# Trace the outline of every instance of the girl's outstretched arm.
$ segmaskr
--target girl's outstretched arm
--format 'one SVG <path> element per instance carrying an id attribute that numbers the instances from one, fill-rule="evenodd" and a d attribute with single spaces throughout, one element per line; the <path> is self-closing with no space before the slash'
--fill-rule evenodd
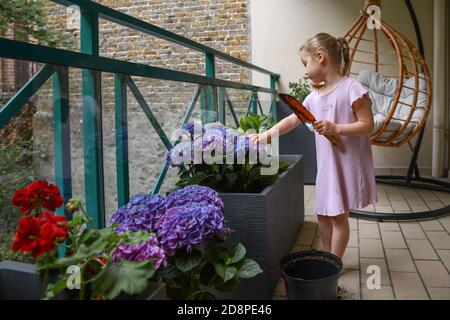
<path id="1" fill-rule="evenodd" d="M 278 135 L 281 136 L 289 132 L 300 125 L 302 123 L 294 113 L 279 122 L 274 126 L 270 129 L 262 133 L 250 135 L 250 141 L 254 143 L 258 142 L 258 141 L 262 142 L 267 141 L 267 143 L 270 143 L 272 137 L 278 129 Z"/>

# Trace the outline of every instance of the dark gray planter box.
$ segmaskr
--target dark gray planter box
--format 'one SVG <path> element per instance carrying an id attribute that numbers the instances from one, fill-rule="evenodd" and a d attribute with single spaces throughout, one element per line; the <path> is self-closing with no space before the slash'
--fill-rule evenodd
<path id="1" fill-rule="evenodd" d="M 38 300 L 42 298 L 42 279 L 40 275 L 35 272 L 35 265 L 26 263 L 10 261 L 2 261 L 0 264 L 0 300 Z M 162 300 L 166 298 L 166 288 L 165 284 L 153 282 L 149 282 L 149 285 L 145 291 L 138 295 L 134 296 L 130 296 L 126 294 L 119 295 L 116 299 L 121 300 L 121 299 L 128 300 Z M 58 300 L 65 300 L 70 299 L 70 291 L 66 290 L 54 298 Z M 79 291 L 75 290 L 73 291 L 77 293 Z"/>
<path id="2" fill-rule="evenodd" d="M 289 162 L 290 166 L 284 170 L 275 184 L 266 188 L 260 194 L 240 193 L 221 193 L 220 195 L 224 203 L 224 214 L 228 224 L 233 230 L 226 242 L 231 244 L 240 242 L 246 247 L 248 257 L 253 259 L 259 263 L 264 272 L 254 278 L 242 280 L 239 288 L 231 293 L 214 293 L 218 299 L 271 299 L 274 291 L 280 279 L 279 262 L 283 256 L 290 252 L 294 244 L 304 218 L 303 162 L 303 157 L 299 155 L 280 155 L 280 160 Z"/>
<path id="3" fill-rule="evenodd" d="M 280 137 L 279 148 L 280 154 L 293 155 L 300 154 L 304 156 L 303 163 L 304 161 L 304 184 L 312 185 L 315 184 L 317 172 L 315 136 L 305 125 L 301 125 L 290 132 Z M 277 111 L 276 109 L 277 122 L 291 115 L 292 113 L 291 109 L 281 100 L 277 102 Z"/>

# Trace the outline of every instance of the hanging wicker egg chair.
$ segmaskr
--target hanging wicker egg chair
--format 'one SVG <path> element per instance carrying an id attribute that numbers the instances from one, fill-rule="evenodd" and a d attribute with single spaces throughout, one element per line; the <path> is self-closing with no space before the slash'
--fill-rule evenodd
<path id="1" fill-rule="evenodd" d="M 375 128 L 371 135 L 371 140 L 373 145 L 381 146 L 398 147 L 412 139 L 425 124 L 431 108 L 432 98 L 432 85 L 429 70 L 424 58 L 412 43 L 403 35 L 385 23 L 382 19 L 378 21 L 374 16 L 375 11 L 368 12 L 371 5 L 378 5 L 381 9 L 381 0 L 365 0 L 364 8 L 356 21 L 347 32 L 344 37 L 349 44 L 351 65 L 350 76 L 355 77 L 368 89 L 373 103 L 372 108 L 374 116 Z M 371 29 L 368 24 L 378 22 L 380 29 L 375 26 Z"/>

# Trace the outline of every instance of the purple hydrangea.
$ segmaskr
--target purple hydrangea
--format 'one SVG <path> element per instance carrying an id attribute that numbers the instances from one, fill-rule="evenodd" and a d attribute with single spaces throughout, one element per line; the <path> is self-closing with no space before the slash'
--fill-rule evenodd
<path id="1" fill-rule="evenodd" d="M 185 124 L 181 127 L 181 128 L 187 131 L 188 131 L 191 136 L 194 136 L 194 124 L 192 123 L 187 123 Z"/>
<path id="2" fill-rule="evenodd" d="M 237 159 L 248 159 L 249 154 L 257 156 L 250 159 L 256 161 L 261 161 L 267 157 L 267 153 L 266 146 L 262 144 L 253 144 L 249 142 L 249 136 L 242 136 L 235 130 L 231 128 L 227 128 L 222 124 L 217 122 L 215 123 L 209 123 L 202 126 L 202 134 L 198 137 L 194 137 L 194 125 L 200 125 L 202 124 L 186 123 L 182 128 L 186 130 L 192 135 L 192 139 L 184 141 L 178 144 L 171 150 L 167 153 L 167 162 L 173 167 L 183 164 L 194 164 L 194 153 L 199 152 L 199 159 L 204 161 L 205 152 L 211 153 L 213 150 L 217 151 L 221 150 L 224 156 L 235 156 L 234 157 L 235 164 Z M 227 154 L 228 149 L 231 152 Z"/>
<path id="3" fill-rule="evenodd" d="M 174 207 L 183 206 L 192 203 L 202 203 L 211 205 L 215 206 L 220 213 L 223 214 L 224 206 L 223 202 L 219 195 L 219 193 L 209 187 L 196 185 L 190 185 L 178 190 L 172 192 L 166 197 L 165 202 L 165 207 L 168 209 Z"/>
<path id="4" fill-rule="evenodd" d="M 224 127 L 225 126 L 221 123 L 219 122 L 215 122 L 213 123 L 208 123 L 203 126 L 205 131 L 209 130 L 214 129 L 223 129 Z"/>
<path id="5" fill-rule="evenodd" d="M 199 138 L 197 139 L 193 142 L 193 146 L 194 150 L 201 152 L 203 159 L 206 155 L 211 154 L 212 151 L 222 152 L 222 154 L 224 154 L 224 150 L 225 144 L 222 137 L 218 135 L 206 135 L 208 136 L 203 136 L 203 138 Z"/>
<path id="6" fill-rule="evenodd" d="M 133 261 L 145 261 L 151 259 L 156 259 L 155 263 L 154 268 L 157 269 L 162 265 L 166 265 L 166 256 L 164 250 L 160 246 L 158 242 L 157 238 L 154 234 L 149 240 L 133 245 L 122 244 L 117 247 L 113 254 L 112 262 L 118 263 L 122 260 Z"/>
<path id="7" fill-rule="evenodd" d="M 190 203 L 183 206 L 179 206 L 168 209 L 164 215 L 157 223 L 157 233 L 160 240 L 161 238 L 161 247 L 165 250 L 166 254 L 170 256 L 174 255 L 177 249 L 186 249 L 189 253 L 194 246 L 202 244 L 209 239 L 223 239 L 229 234 L 230 230 L 224 223 L 224 217 L 221 210 L 216 206 L 205 203 Z"/>
<path id="8" fill-rule="evenodd" d="M 188 140 L 189 141 L 184 141 L 179 143 L 170 150 L 167 154 L 167 160 L 170 166 L 174 167 L 179 165 L 184 164 L 187 162 L 189 163 L 193 163 L 194 158 L 193 147 L 192 141 Z M 191 159 L 187 159 L 188 156 Z"/>
<path id="9" fill-rule="evenodd" d="M 259 143 L 255 144 L 250 142 L 250 137 L 249 136 L 246 136 L 242 137 L 238 137 L 238 138 L 235 145 L 234 151 L 235 159 L 241 159 L 241 157 L 245 160 L 245 156 L 254 155 L 256 156 L 255 160 L 261 161 L 261 160 L 266 158 L 267 154 L 266 148 L 263 143 Z"/>
<path id="10" fill-rule="evenodd" d="M 126 205 L 118 209 L 111 219 L 111 224 L 118 222 L 119 224 L 115 232 L 122 233 L 128 231 L 153 231 L 156 223 L 165 212 L 164 198 L 159 195 L 144 194 L 146 195 L 134 195 Z"/>
<path id="11" fill-rule="evenodd" d="M 194 139 L 195 137 L 195 129 L 199 130 L 200 127 L 201 129 L 201 133 L 202 135 L 205 131 L 205 127 L 200 123 L 196 123 L 190 122 L 191 123 L 187 123 L 182 126 L 181 129 L 183 129 L 189 132 L 191 139 Z"/>

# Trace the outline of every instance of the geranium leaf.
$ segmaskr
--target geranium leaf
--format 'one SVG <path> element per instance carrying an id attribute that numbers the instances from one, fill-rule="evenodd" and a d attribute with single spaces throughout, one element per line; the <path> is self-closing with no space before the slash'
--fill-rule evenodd
<path id="1" fill-rule="evenodd" d="M 45 297 L 46 299 L 50 299 L 54 297 L 59 293 L 63 291 L 63 290 L 67 288 L 67 278 L 65 277 L 59 280 L 54 283 L 48 284 L 47 288 L 46 289 L 46 293 Z"/>
<path id="2" fill-rule="evenodd" d="M 92 237 L 88 236 L 85 241 L 88 242 L 97 237 L 97 239 L 90 244 L 86 244 L 81 241 L 82 243 L 80 244 L 77 252 L 71 256 L 62 258 L 57 261 L 57 264 L 61 266 L 67 265 L 76 264 L 82 260 L 94 256 L 102 254 L 110 244 L 108 237 L 110 234 L 106 232 L 97 232 L 91 233 Z M 89 235 L 89 231 L 87 232 Z"/>
<path id="3" fill-rule="evenodd" d="M 139 294 L 147 288 L 149 279 L 152 277 L 155 271 L 153 268 L 153 261 L 149 260 L 142 262 L 134 262 L 123 260 L 118 264 L 114 263 L 108 263 L 105 267 L 105 269 L 98 278 L 93 281 L 93 288 L 94 292 L 102 294 L 109 299 L 114 299 L 122 292 L 131 295 Z"/>
<path id="4" fill-rule="evenodd" d="M 121 235 L 124 239 L 124 242 L 128 245 L 135 245 L 144 242 L 148 241 L 153 235 L 153 233 L 140 230 L 140 231 L 135 232 L 131 231 L 128 231 Z"/>

